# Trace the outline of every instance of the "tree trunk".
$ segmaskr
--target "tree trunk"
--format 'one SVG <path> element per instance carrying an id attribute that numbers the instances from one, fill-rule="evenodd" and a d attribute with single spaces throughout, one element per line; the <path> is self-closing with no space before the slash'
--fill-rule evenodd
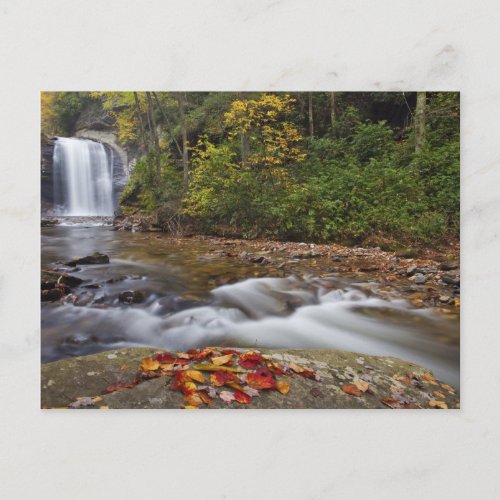
<path id="1" fill-rule="evenodd" d="M 181 132 L 182 140 L 182 159 L 183 171 L 184 183 L 187 187 L 188 181 L 189 166 L 188 153 L 187 126 L 185 116 L 185 93 L 179 93 L 178 96 L 179 111 Z"/>
<path id="2" fill-rule="evenodd" d="M 309 121 L 309 129 L 310 137 L 313 138 L 314 136 L 314 127 L 313 106 L 313 94 L 310 92 L 308 95 L 308 103 L 309 111 L 308 109 Z"/>
<path id="3" fill-rule="evenodd" d="M 156 93 L 157 92 L 152 92 L 152 94 L 157 106 L 160 111 L 167 126 L 167 131 L 175 145 L 178 152 L 181 157 L 182 157 L 182 151 L 178 142 L 171 130 L 171 124 L 169 119 L 160 102 Z"/>
<path id="4" fill-rule="evenodd" d="M 336 122 L 336 114 L 335 103 L 336 97 L 335 92 L 331 92 L 330 95 L 330 116 L 332 132 L 335 128 Z"/>
<path id="5" fill-rule="evenodd" d="M 424 147 L 425 141 L 425 132 L 426 96 L 426 92 L 417 92 L 417 96 L 415 116 L 415 152 L 420 153 Z"/>
<path id="6" fill-rule="evenodd" d="M 154 112 L 152 100 L 150 92 L 146 92 L 146 95 L 148 107 L 148 119 L 150 123 L 151 133 L 153 140 L 155 148 L 156 170 L 156 174 L 158 181 L 161 177 L 161 166 L 160 149 L 155 117 L 154 116 Z"/>
<path id="7" fill-rule="evenodd" d="M 135 111 L 140 127 L 143 144 L 145 151 L 147 159 L 148 165 L 149 170 L 150 168 L 150 152 L 149 143 L 148 143 L 144 124 L 142 119 L 140 105 L 138 96 L 137 92 L 133 92 L 135 104 Z"/>

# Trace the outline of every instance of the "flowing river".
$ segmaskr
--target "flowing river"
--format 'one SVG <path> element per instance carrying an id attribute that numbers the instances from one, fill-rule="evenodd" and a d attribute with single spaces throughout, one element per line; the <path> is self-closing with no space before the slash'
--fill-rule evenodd
<path id="1" fill-rule="evenodd" d="M 77 303 L 43 303 L 42 308 L 42 361 L 46 362 L 68 357 L 128 346 L 152 346 L 176 351 L 210 345 L 280 348 L 332 348 L 376 355 L 388 355 L 415 362 L 434 371 L 435 375 L 452 384 L 459 386 L 459 320 L 454 314 L 449 317 L 431 309 L 417 309 L 401 297 L 379 294 L 380 285 L 374 276 L 312 273 L 296 269 L 292 272 L 214 253 L 209 240 L 173 239 L 152 234 L 114 231 L 105 226 L 61 225 L 42 229 L 42 268 L 64 268 L 63 262 L 99 251 L 110 256 L 110 264 L 81 266 L 72 274 L 86 281 L 73 292 L 73 298 L 79 297 Z M 142 293 L 142 303 L 126 304 L 120 301 L 120 294 L 128 290 Z"/>

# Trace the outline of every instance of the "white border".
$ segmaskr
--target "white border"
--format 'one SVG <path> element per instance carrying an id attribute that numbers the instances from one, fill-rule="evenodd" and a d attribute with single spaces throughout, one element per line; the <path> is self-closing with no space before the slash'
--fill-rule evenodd
<path id="1" fill-rule="evenodd" d="M 500 5 L 497 1 L 389 0 L 370 1 L 286 0 L 124 0 L 46 1 L 0 0 L 0 66 L 1 70 L 0 167 L 0 486 L 3 498 L 218 498 L 239 499 L 406 498 L 497 498 L 499 446 L 498 409 L 500 333 L 497 317 L 500 262 L 498 258 L 500 171 L 498 167 L 499 66 L 498 62 Z M 38 299 L 39 247 L 39 90 L 128 90 L 133 89 L 178 90 L 272 89 L 301 90 L 462 90 L 462 411 L 326 411 L 186 412 L 175 411 L 41 412 L 39 408 L 39 307 Z"/>

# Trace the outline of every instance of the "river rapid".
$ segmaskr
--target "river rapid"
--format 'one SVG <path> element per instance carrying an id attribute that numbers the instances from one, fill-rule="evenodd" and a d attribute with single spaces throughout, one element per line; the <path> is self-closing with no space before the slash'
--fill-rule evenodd
<path id="1" fill-rule="evenodd" d="M 444 381 L 459 386 L 459 321 L 457 315 L 445 315 L 431 308 L 416 308 L 397 294 L 383 294 L 376 276 L 316 272 L 296 266 L 286 271 L 275 266 L 258 264 L 214 252 L 210 240 L 174 239 L 149 233 L 113 232 L 109 226 L 66 225 L 42 228 L 42 268 L 69 270 L 61 263 L 99 251 L 110 256 L 110 264 L 81 266 L 71 274 L 85 280 L 64 303 L 42 303 L 42 362 L 129 346 L 151 346 L 177 351 L 210 345 L 280 348 L 332 348 L 368 354 L 394 356 L 429 368 Z M 124 304 L 119 295 L 128 290 L 143 292 L 144 301 L 136 304 Z"/>

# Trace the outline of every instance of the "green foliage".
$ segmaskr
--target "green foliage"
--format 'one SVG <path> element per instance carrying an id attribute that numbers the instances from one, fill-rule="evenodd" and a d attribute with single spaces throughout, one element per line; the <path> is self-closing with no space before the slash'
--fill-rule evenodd
<path id="1" fill-rule="evenodd" d="M 460 183 L 460 94 L 451 92 L 427 92 L 425 103 L 425 133 L 422 147 L 415 153 L 415 117 L 416 93 L 384 92 L 313 92 L 311 98 L 312 116 L 309 109 L 309 93 L 239 92 L 193 92 L 180 94 L 169 92 L 124 92 L 64 93 L 42 93 L 42 131 L 64 135 L 71 133 L 82 110 L 88 112 L 91 105 L 113 119 L 119 141 L 140 155 L 122 197 L 123 209 L 179 215 L 203 232 L 259 237 L 356 243 L 392 239 L 403 245 L 423 243 L 433 245 L 459 235 Z M 189 172 L 187 181 L 183 181 L 182 168 Z M 309 122 L 314 121 L 314 133 L 311 138 Z"/>

